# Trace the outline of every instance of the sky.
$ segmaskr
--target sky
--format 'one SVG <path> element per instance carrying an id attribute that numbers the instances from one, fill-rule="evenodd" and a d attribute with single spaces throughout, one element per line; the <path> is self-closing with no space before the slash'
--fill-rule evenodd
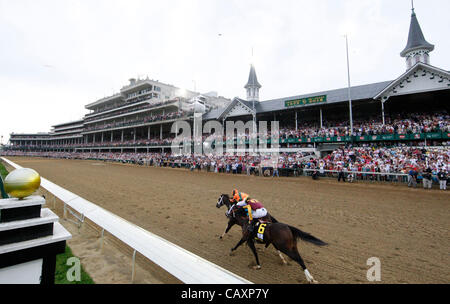
<path id="1" fill-rule="evenodd" d="M 260 101 L 347 87 L 346 45 L 344 35 L 348 34 L 351 85 L 360 85 L 396 79 L 406 70 L 405 60 L 398 55 L 406 45 L 411 17 L 411 0 L 271 0 L 46 0 L 0 0 L 0 129 L 1 143 L 7 143 L 10 133 L 26 133 L 49 132 L 52 125 L 81 119 L 88 111 L 84 106 L 101 98 L 118 93 L 130 78 L 148 78 L 203 93 L 214 91 L 227 98 L 246 97 L 245 89 L 251 62 L 255 67 L 260 85 Z M 415 11 L 426 40 L 436 46 L 431 55 L 431 64 L 445 70 L 450 70 L 449 12 L 450 0 L 414 0 Z"/>

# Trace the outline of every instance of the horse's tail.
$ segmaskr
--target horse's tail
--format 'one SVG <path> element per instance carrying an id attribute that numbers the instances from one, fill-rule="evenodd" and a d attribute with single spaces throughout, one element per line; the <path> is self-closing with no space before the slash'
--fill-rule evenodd
<path id="1" fill-rule="evenodd" d="M 289 225 L 288 226 L 294 235 L 294 236 L 299 238 L 303 240 L 304 241 L 312 243 L 318 246 L 321 246 L 328 245 L 328 244 L 308 233 L 304 232 L 299 229 L 296 228 Z"/>

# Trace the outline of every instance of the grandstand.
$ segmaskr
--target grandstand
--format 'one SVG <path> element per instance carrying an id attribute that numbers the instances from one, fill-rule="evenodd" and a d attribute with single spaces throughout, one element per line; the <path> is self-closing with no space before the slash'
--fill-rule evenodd
<path id="1" fill-rule="evenodd" d="M 163 141 L 170 145 L 166 139 L 170 137 L 170 124 L 177 120 L 192 120 L 194 111 L 203 112 L 231 102 L 229 100 L 211 92 L 204 94 L 181 89 L 161 82 L 148 79 L 137 79 L 131 78 L 129 84 L 123 87 L 118 94 L 100 99 L 84 107 L 91 112 L 79 120 L 55 125 L 49 133 L 23 134 L 11 133 L 9 150 L 19 151 L 50 152 L 72 152 L 96 149 L 101 150 L 110 150 L 116 152 L 127 150 L 136 151 L 141 148 L 144 140 L 148 141 L 144 150 L 160 149 L 164 146 Z"/>
<path id="2" fill-rule="evenodd" d="M 259 91 L 262 87 L 257 78 L 255 66 L 251 66 L 248 81 L 245 87 L 247 94 L 246 100 L 236 97 L 231 100 L 212 94 L 200 94 L 148 79 L 133 79 L 116 94 L 85 105 L 89 112 L 81 120 L 55 125 L 50 133 L 24 134 L 12 134 L 5 155 L 34 155 L 38 156 L 125 161 L 136 163 L 154 163 L 169 162 L 187 166 L 213 166 L 215 170 L 232 170 L 233 164 L 254 169 L 264 161 L 264 157 L 226 155 L 220 158 L 201 156 L 176 157 L 168 153 L 175 135 L 171 131 L 172 124 L 184 120 L 194 127 L 194 113 L 202 112 L 202 122 L 217 121 L 223 124 L 228 121 L 279 122 L 279 148 L 283 153 L 279 165 L 283 168 L 295 168 L 299 167 L 335 169 L 339 166 L 358 166 L 352 156 L 356 153 L 360 159 L 373 172 L 388 167 L 404 173 L 413 165 L 429 166 L 432 162 L 437 170 L 443 167 L 448 170 L 449 161 L 450 123 L 449 109 L 450 87 L 450 74 L 447 70 L 430 65 L 430 54 L 435 47 L 425 40 L 416 15 L 413 10 L 407 45 L 400 55 L 406 59 L 406 71 L 396 79 L 350 87 L 354 125 L 350 125 L 348 89 L 342 88 L 263 101 L 259 101 Z M 244 140 L 245 148 L 249 150 L 252 138 L 251 129 L 232 138 L 223 135 L 216 138 L 227 142 L 232 141 L 233 147 L 237 146 L 240 139 Z M 401 164 L 391 161 L 390 153 L 400 153 L 404 156 L 414 154 L 408 161 Z M 373 161 L 373 152 L 383 150 L 375 153 L 384 161 Z M 434 154 L 440 161 L 430 159 Z M 311 159 L 322 158 L 312 163 Z M 431 160 L 423 161 L 422 156 Z M 368 161 L 369 153 L 372 160 Z"/>

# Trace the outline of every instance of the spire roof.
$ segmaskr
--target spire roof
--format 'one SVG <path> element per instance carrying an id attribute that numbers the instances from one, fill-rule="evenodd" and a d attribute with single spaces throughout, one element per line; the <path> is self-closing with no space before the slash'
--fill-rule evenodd
<path id="1" fill-rule="evenodd" d="M 263 87 L 258 83 L 256 74 L 255 69 L 252 63 L 250 70 L 248 81 L 246 85 L 245 86 L 246 89 L 251 87 L 255 87 L 260 88 Z"/>
<path id="2" fill-rule="evenodd" d="M 409 32 L 408 40 L 407 44 L 405 48 L 401 53 L 401 57 L 405 57 L 408 52 L 418 49 L 426 49 L 430 51 L 434 50 L 434 45 L 431 44 L 426 41 L 418 21 L 413 7 L 412 9 L 411 22 Z"/>

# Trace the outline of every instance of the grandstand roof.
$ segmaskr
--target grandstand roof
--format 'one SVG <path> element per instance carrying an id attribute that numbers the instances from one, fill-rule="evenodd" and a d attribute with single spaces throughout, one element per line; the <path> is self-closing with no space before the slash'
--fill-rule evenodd
<path id="1" fill-rule="evenodd" d="M 119 93 L 117 93 L 111 96 L 105 97 L 89 104 L 85 106 L 86 109 L 90 109 L 95 106 L 97 106 L 103 103 L 114 100 L 118 99 L 123 100 L 123 96 Z"/>
<path id="2" fill-rule="evenodd" d="M 348 101 L 348 88 L 340 88 L 342 89 L 337 89 L 306 94 L 287 97 L 265 101 L 255 103 L 256 113 L 262 113 L 286 110 L 285 103 L 286 101 L 324 95 L 328 96 L 325 104 L 330 104 Z M 383 82 L 375 83 L 364 85 L 351 87 L 351 96 L 352 100 L 358 100 L 373 99 L 377 94 L 388 86 L 393 81 L 385 81 Z M 203 116 L 203 120 L 217 119 L 222 116 L 232 106 L 233 102 L 229 106 L 215 109 L 207 113 Z M 252 109 L 252 102 L 246 101 L 236 97 L 233 101 L 237 101 L 242 103 Z M 305 107 L 312 106 L 314 105 L 302 105 L 298 107 Z"/>
<path id="3" fill-rule="evenodd" d="M 54 127 L 59 127 L 68 125 L 77 124 L 81 124 L 85 121 L 83 119 L 79 119 L 81 120 L 72 121 L 59 124 L 51 126 Z"/>
<path id="4" fill-rule="evenodd" d="M 258 103 L 256 106 L 257 113 L 269 112 L 276 111 L 285 110 L 285 101 L 305 98 L 317 96 L 326 95 L 327 99 L 326 104 L 338 103 L 348 101 L 348 88 L 341 88 L 332 90 L 324 91 L 301 95 L 294 96 L 271 100 Z M 350 88 L 352 100 L 358 100 L 371 99 L 383 89 L 392 82 L 390 81 L 381 82 L 365 85 L 358 86 L 354 86 Z M 299 106 L 300 107 L 304 107 L 309 105 Z"/>

